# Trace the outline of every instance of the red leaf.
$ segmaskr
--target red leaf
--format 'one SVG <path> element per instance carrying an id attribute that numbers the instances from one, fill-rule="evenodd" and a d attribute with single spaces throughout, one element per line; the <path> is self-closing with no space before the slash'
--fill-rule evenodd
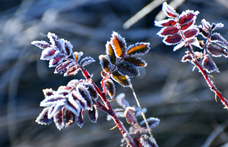
<path id="1" fill-rule="evenodd" d="M 65 56 L 64 54 L 60 53 L 59 52 L 56 56 L 49 61 L 49 68 L 57 66 L 59 64 L 64 60 Z"/>
<path id="2" fill-rule="evenodd" d="M 200 13 L 197 11 L 195 12 L 190 10 L 186 10 L 188 11 L 185 11 L 180 15 L 179 19 L 179 23 L 182 24 L 186 23 L 196 18 L 196 14 L 197 15 Z"/>
<path id="3" fill-rule="evenodd" d="M 185 30 L 191 26 L 192 26 L 192 25 L 194 22 L 194 20 L 188 22 L 187 23 L 181 24 L 180 23 L 181 29 L 181 30 Z"/>
<path id="4" fill-rule="evenodd" d="M 224 57 L 228 57 L 228 52 L 225 50 L 226 49 L 221 46 L 215 44 L 209 43 L 207 47 L 207 50 L 212 56 L 217 57 L 221 57 L 223 54 Z"/>
<path id="5" fill-rule="evenodd" d="M 134 115 L 134 111 L 132 109 L 134 108 L 130 107 L 127 107 L 126 111 L 125 109 L 126 120 L 128 124 L 134 125 L 138 125 L 138 123 L 135 116 Z"/>
<path id="6" fill-rule="evenodd" d="M 60 64 L 55 68 L 55 73 L 54 71 L 55 74 L 59 73 L 60 74 L 64 73 L 73 65 L 73 61 L 72 60 L 68 60 Z"/>
<path id="7" fill-rule="evenodd" d="M 179 43 L 182 39 L 182 37 L 178 34 L 174 34 L 176 35 L 171 35 L 164 38 L 163 41 L 165 44 L 169 45 L 173 45 Z"/>
<path id="8" fill-rule="evenodd" d="M 194 28 L 190 29 L 189 29 L 184 32 L 185 38 L 189 38 L 194 36 L 198 34 L 198 30 Z"/>
<path id="9" fill-rule="evenodd" d="M 74 66 L 73 66 L 66 71 L 64 75 L 64 76 L 68 76 L 75 75 L 77 74 L 80 68 L 76 65 Z"/>
<path id="10" fill-rule="evenodd" d="M 177 31 L 179 31 L 177 27 L 173 26 L 175 27 L 166 27 L 162 29 L 160 29 L 162 30 L 157 33 L 161 36 L 172 35 L 173 35 L 177 33 L 179 32 Z"/>
<path id="11" fill-rule="evenodd" d="M 155 21 L 155 26 L 164 27 L 170 27 L 176 25 L 176 21 L 172 19 L 165 19 L 167 20 Z"/>
<path id="12" fill-rule="evenodd" d="M 177 13 L 176 12 L 172 7 L 167 4 L 167 2 L 164 2 L 163 4 L 163 8 L 162 9 L 166 14 L 167 16 L 176 18 L 177 17 L 180 15 Z"/>

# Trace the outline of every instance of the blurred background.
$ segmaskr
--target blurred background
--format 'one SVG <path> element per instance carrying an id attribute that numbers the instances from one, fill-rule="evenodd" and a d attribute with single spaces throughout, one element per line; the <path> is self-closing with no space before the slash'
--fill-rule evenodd
<path id="1" fill-rule="evenodd" d="M 215 97 L 198 71 L 192 71 L 193 66 L 189 63 L 180 63 L 185 51 L 184 47 L 173 53 L 173 46 L 167 46 L 162 43 L 162 39 L 155 34 L 161 29 L 154 26 L 154 21 L 161 9 L 161 5 L 155 6 L 153 10 L 147 15 L 127 29 L 122 28 L 124 23 L 144 7 L 152 2 L 151 0 L 37 0 L 0 0 L 0 147 L 61 147 L 65 146 L 72 147 L 92 147 L 96 146 L 103 147 L 118 147 L 122 137 L 118 129 L 110 130 L 114 125 L 113 121 L 107 122 L 105 113 L 99 110 L 99 118 L 96 124 L 91 123 L 86 115 L 83 127 L 81 129 L 75 124 L 60 131 L 52 124 L 48 126 L 39 125 L 34 121 L 42 110 L 39 104 L 44 97 L 41 89 L 50 88 L 56 90 L 61 85 L 65 85 L 73 78 L 83 78 L 81 73 L 74 77 L 63 78 L 63 75 L 54 75 L 54 68 L 48 69 L 48 62 L 39 60 L 42 50 L 30 44 L 32 40 L 47 40 L 46 33 L 51 32 L 73 43 L 74 51 L 83 51 L 85 56 L 91 56 L 97 61 L 100 54 L 105 54 L 105 44 L 110 39 L 112 31 L 116 31 L 126 39 L 128 45 L 138 42 L 151 42 L 151 51 L 142 58 L 147 61 L 148 65 L 145 69 L 141 71 L 141 76 L 133 79 L 132 82 L 142 107 L 147 107 L 146 117 L 157 117 L 161 120 L 159 125 L 152 132 L 157 142 L 160 147 L 171 147 L 228 146 L 228 111 L 224 110 L 220 100 L 215 101 Z M 196 22 L 197 26 L 203 18 L 210 22 L 221 22 L 226 26 L 218 31 L 228 40 L 228 0 L 192 0 L 174 1 L 168 0 L 176 5 L 178 14 L 187 9 L 200 11 Z M 224 96 L 228 98 L 228 60 L 222 57 L 214 59 L 221 73 L 212 74 L 214 83 Z M 86 68 L 93 75 L 93 79 L 98 85 L 101 79 L 99 61 Z M 131 105 L 137 105 L 129 88 L 123 88 L 116 84 L 118 94 L 123 92 Z M 118 107 L 115 101 L 111 103 L 114 108 Z"/>

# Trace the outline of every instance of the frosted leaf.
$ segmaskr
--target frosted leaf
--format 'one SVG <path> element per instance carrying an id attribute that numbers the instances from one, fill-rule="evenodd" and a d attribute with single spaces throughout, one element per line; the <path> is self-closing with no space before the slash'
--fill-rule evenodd
<path id="1" fill-rule="evenodd" d="M 130 77 L 139 76 L 139 71 L 134 64 L 133 64 L 129 62 L 122 62 L 117 65 L 118 70 L 121 74 L 126 75 Z"/>
<path id="2" fill-rule="evenodd" d="M 65 58 L 65 55 L 61 53 L 58 53 L 56 56 L 49 61 L 49 68 L 54 67 L 61 63 L 61 61 L 62 63 Z"/>
<path id="3" fill-rule="evenodd" d="M 140 43 L 136 43 L 132 45 L 131 44 L 128 48 L 127 54 L 132 56 L 139 55 L 143 55 L 147 53 L 150 49 L 149 44 L 150 46 L 150 43 L 146 43 L 142 42 Z"/>
<path id="4" fill-rule="evenodd" d="M 91 121 L 91 122 L 96 123 L 98 118 L 98 111 L 96 106 L 94 104 L 92 110 L 88 110 L 88 115 Z"/>
<path id="5" fill-rule="evenodd" d="M 76 90 L 77 90 L 78 95 L 77 95 L 80 100 L 83 100 L 83 98 L 85 102 L 86 101 L 85 105 L 86 103 L 86 108 L 89 110 L 93 109 L 92 108 L 93 103 L 89 92 L 86 87 L 81 84 L 78 85 Z"/>
<path id="6" fill-rule="evenodd" d="M 125 94 L 124 93 L 120 93 L 122 94 L 117 95 L 116 99 L 118 104 L 124 108 L 124 109 L 130 106 L 130 104 L 128 102 L 125 98 Z"/>
<path id="7" fill-rule="evenodd" d="M 64 114 L 62 109 L 61 111 L 58 111 L 60 112 L 56 114 L 53 119 L 55 123 L 57 128 L 60 130 L 64 128 Z"/>
<path id="8" fill-rule="evenodd" d="M 114 82 L 110 79 L 106 79 L 108 80 L 105 80 L 105 87 L 107 91 L 107 92 L 111 98 L 113 98 L 115 94 L 116 90 Z"/>
<path id="9" fill-rule="evenodd" d="M 75 118 L 76 118 L 75 114 L 68 110 L 65 110 L 65 127 L 67 127 L 71 125 L 75 122 Z"/>
<path id="10" fill-rule="evenodd" d="M 53 118 L 50 118 L 49 120 L 48 116 L 48 112 L 49 108 L 44 108 L 37 118 L 36 117 L 36 122 L 39 124 L 44 125 L 48 125 L 52 123 L 53 122 Z"/>
<path id="11" fill-rule="evenodd" d="M 51 47 L 47 42 L 43 41 L 32 41 L 31 44 L 36 46 L 42 49 L 50 48 Z"/>
<path id="12" fill-rule="evenodd" d="M 208 73 L 215 72 L 219 73 L 219 71 L 215 63 L 208 54 L 204 57 L 202 64 L 204 68 Z"/>
<path id="13" fill-rule="evenodd" d="M 52 111 L 49 111 L 48 116 L 48 118 L 51 118 L 63 108 L 65 104 L 63 103 L 57 103 L 54 107 Z"/>
<path id="14" fill-rule="evenodd" d="M 80 61 L 80 65 L 83 66 L 83 67 L 88 65 L 92 63 L 92 62 L 96 62 L 95 61 L 92 57 L 86 57 L 84 58 Z"/>
<path id="15" fill-rule="evenodd" d="M 76 62 L 77 64 L 78 62 L 81 58 L 83 56 L 83 52 L 76 52 L 76 50 L 73 54 L 74 59 Z"/>
<path id="16" fill-rule="evenodd" d="M 56 94 L 58 95 L 53 95 L 45 98 L 44 100 L 40 102 L 40 106 L 42 107 L 46 107 L 54 105 L 57 103 L 63 103 L 67 100 L 63 97 L 65 96 L 60 95 Z"/>
<path id="17" fill-rule="evenodd" d="M 111 64 L 109 60 L 107 55 L 100 55 L 99 58 L 100 64 L 103 70 L 108 73 L 111 71 Z"/>
<path id="18" fill-rule="evenodd" d="M 164 2 L 163 5 L 162 9 L 164 13 L 165 11 L 165 14 L 169 17 L 174 17 L 175 18 L 179 16 L 179 15 L 172 7 L 167 4 L 167 2 Z"/>
<path id="19" fill-rule="evenodd" d="M 115 54 L 118 58 L 122 57 L 125 53 L 127 48 L 126 46 L 126 42 L 124 38 L 120 36 L 117 32 L 113 32 L 112 35 L 110 42 L 111 43 L 113 50 L 114 48 Z"/>
<path id="20" fill-rule="evenodd" d="M 176 25 L 176 21 L 173 19 L 167 19 L 165 20 L 155 21 L 155 26 L 162 27 L 168 27 L 175 26 Z"/>
<path id="21" fill-rule="evenodd" d="M 55 57 L 59 52 L 54 49 L 50 47 L 51 48 L 47 48 L 42 51 L 41 55 L 40 60 L 49 60 Z"/>

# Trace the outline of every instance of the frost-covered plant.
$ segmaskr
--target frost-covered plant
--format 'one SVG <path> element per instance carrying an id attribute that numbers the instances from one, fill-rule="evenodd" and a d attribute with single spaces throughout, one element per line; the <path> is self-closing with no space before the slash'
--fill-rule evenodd
<path id="1" fill-rule="evenodd" d="M 225 109 L 228 109 L 228 102 L 217 89 L 209 77 L 209 73 L 216 72 L 218 73 L 219 71 L 216 65 L 211 56 L 215 57 L 219 57 L 223 56 L 227 58 L 228 56 L 228 50 L 227 52 L 228 42 L 218 33 L 214 32 L 215 30 L 223 27 L 224 25 L 221 23 L 213 23 L 211 24 L 204 19 L 201 21 L 202 25 L 196 26 L 195 23 L 196 18 L 199 13 L 198 11 L 187 10 L 179 14 L 170 6 L 165 2 L 163 4 L 163 10 L 168 17 L 168 19 L 159 21 L 155 21 L 155 25 L 159 27 L 163 27 L 157 34 L 163 38 L 164 36 L 163 43 L 167 45 L 175 45 L 172 51 L 176 51 L 184 46 L 187 50 L 181 61 L 184 62 L 189 62 L 193 64 L 194 68 L 198 68 L 199 71 L 202 75 L 210 88 L 215 94 L 216 98 L 218 96 L 223 104 Z M 205 41 L 196 39 L 198 34 L 202 35 Z M 192 46 L 195 46 L 203 51 L 194 51 Z"/>
<path id="2" fill-rule="evenodd" d="M 49 61 L 49 67 L 55 67 L 54 74 L 63 74 L 65 77 L 75 75 L 80 71 L 81 71 L 85 79 L 73 79 L 65 86 L 60 86 L 57 91 L 51 89 L 44 89 L 43 91 L 45 98 L 39 105 L 44 108 L 36 120 L 36 122 L 42 125 L 48 125 L 53 122 L 55 123 L 57 128 L 60 130 L 73 124 L 77 123 L 80 128 L 83 124 L 83 114 L 87 111 L 90 119 L 94 124 L 98 118 L 98 108 L 104 111 L 108 114 L 108 120 L 112 119 L 122 134 L 123 138 L 122 144 L 125 146 L 133 146 L 131 147 L 139 146 L 156 147 L 157 144 L 150 131 L 159 124 L 159 119 L 153 117 L 146 119 L 144 114 L 147 109 L 141 109 L 140 105 L 137 100 L 138 107 L 131 107 L 127 101 L 125 100 L 123 95 L 117 97 L 117 102 L 123 108 L 113 109 L 110 104 L 110 100 L 115 96 L 115 86 L 114 81 L 118 83 L 122 86 L 131 88 L 135 97 L 135 93 L 131 84 L 130 78 L 140 75 L 138 68 L 146 67 L 147 63 L 138 56 L 146 54 L 150 50 L 149 43 L 136 43 L 127 47 L 125 39 L 121 37 L 118 33 L 113 32 L 111 39 L 106 45 L 106 54 L 99 56 L 100 63 L 102 68 L 101 75 L 102 76 L 101 85 L 102 89 L 99 89 L 97 85 L 93 82 L 92 75 L 84 67 L 96 61 L 91 57 L 82 57 L 84 52 L 73 52 L 73 45 L 68 41 L 63 39 L 59 39 L 55 34 L 51 33 L 47 34 L 51 44 L 44 41 L 33 41 L 32 44 L 42 49 L 43 49 L 40 59 Z M 125 117 L 127 122 L 131 126 L 128 132 L 118 117 Z M 142 115 L 145 121 L 138 123 L 136 117 Z"/>

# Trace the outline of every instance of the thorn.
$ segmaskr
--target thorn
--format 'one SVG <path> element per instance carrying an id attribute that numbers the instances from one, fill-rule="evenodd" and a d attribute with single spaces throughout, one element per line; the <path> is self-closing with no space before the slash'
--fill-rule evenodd
<path id="1" fill-rule="evenodd" d="M 112 100 L 108 100 L 108 102 L 112 102 L 117 100 L 115 99 L 110 99 Z"/>
<path id="2" fill-rule="evenodd" d="M 215 95 L 215 100 L 217 103 L 217 95 Z"/>
<path id="3" fill-rule="evenodd" d="M 113 129 L 117 128 L 117 125 L 115 125 L 115 126 L 110 129 L 111 130 L 115 130 Z"/>

